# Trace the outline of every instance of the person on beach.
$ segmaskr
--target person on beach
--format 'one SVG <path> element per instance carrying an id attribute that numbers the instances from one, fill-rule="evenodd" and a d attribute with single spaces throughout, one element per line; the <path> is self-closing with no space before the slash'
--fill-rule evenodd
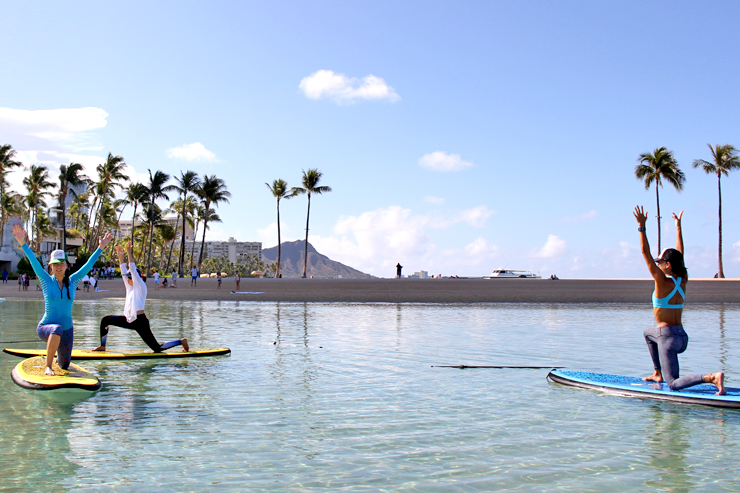
<path id="1" fill-rule="evenodd" d="M 152 276 L 154 280 L 155 287 L 158 291 L 159 287 L 160 289 L 159 282 L 160 275 L 158 271 L 155 271 Z"/>
<path id="2" fill-rule="evenodd" d="M 644 330 L 644 335 L 654 366 L 654 373 L 642 379 L 648 381 L 661 382 L 665 381 L 671 390 L 678 390 L 707 382 L 714 385 L 718 388 L 717 396 L 726 394 L 724 386 L 724 372 L 705 374 L 690 374 L 679 378 L 679 364 L 677 355 L 684 352 L 687 348 L 689 338 L 682 326 L 681 319 L 688 280 L 688 275 L 684 262 L 684 248 L 681 223 L 683 211 L 678 214 L 672 214 L 677 231 L 676 248 L 666 248 L 656 260 L 652 257 L 646 233 L 647 216 L 642 206 L 636 206 L 634 212 L 638 225 L 642 254 L 655 284 L 652 299 L 657 327 Z"/>
<path id="3" fill-rule="evenodd" d="M 197 286 L 198 269 L 194 266 L 193 266 L 191 270 L 191 287 L 193 286 Z"/>
<path id="4" fill-rule="evenodd" d="M 176 269 L 173 269 L 172 276 L 172 283 L 171 287 L 174 288 L 178 287 L 177 286 L 177 277 L 178 277 Z"/>
<path id="5" fill-rule="evenodd" d="M 65 370 L 70 366 L 73 341 L 72 307 L 75 297 L 76 289 L 83 276 L 91 269 L 101 254 L 104 247 L 112 240 L 112 235 L 108 234 L 98 239 L 98 247 L 89 258 L 82 268 L 70 275 L 68 271 L 69 265 L 67 257 L 63 250 L 55 250 L 51 253 L 49 263 L 52 275 L 46 272 L 27 243 L 27 233 L 20 225 L 16 224 L 13 231 L 18 242 L 40 281 L 45 302 L 45 312 L 37 327 L 37 333 L 40 339 L 46 341 L 47 347 L 45 375 L 53 376 L 53 357 L 56 352 L 59 367 Z"/>
<path id="6" fill-rule="evenodd" d="M 222 280 L 222 276 L 220 271 L 221 270 L 217 271 L 217 289 L 219 289 L 221 288 Z"/>
<path id="7" fill-rule="evenodd" d="M 2 282 L 3 284 L 7 284 L 8 277 L 8 273 L 7 269 L 4 268 L 3 270 L 2 277 Z"/>
<path id="8" fill-rule="evenodd" d="M 122 246 L 117 246 L 116 249 L 126 293 L 126 297 L 123 316 L 117 315 L 104 316 L 100 323 L 100 334 L 101 344 L 92 351 L 105 351 L 109 326 L 115 326 L 136 331 L 144 342 L 156 353 L 176 346 L 181 345 L 184 352 L 189 352 L 189 347 L 187 339 L 173 340 L 160 345 L 151 331 L 150 324 L 144 310 L 147 294 L 147 287 L 141 278 L 135 264 L 131 242 L 129 241 L 126 246 L 129 262 L 128 267 L 124 262 Z"/>
<path id="9" fill-rule="evenodd" d="M 236 290 L 238 291 L 240 287 L 240 274 L 238 270 L 237 270 L 235 274 L 235 278 Z"/>

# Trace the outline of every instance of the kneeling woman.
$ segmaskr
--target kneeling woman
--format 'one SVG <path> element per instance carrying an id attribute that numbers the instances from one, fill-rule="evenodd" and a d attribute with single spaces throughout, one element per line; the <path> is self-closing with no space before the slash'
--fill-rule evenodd
<path id="1" fill-rule="evenodd" d="M 14 232 L 16 239 L 21 246 L 39 280 L 43 293 L 45 304 L 45 312 L 37 328 L 37 333 L 40 339 L 45 340 L 47 344 L 45 375 L 54 376 L 52 366 L 54 354 L 57 353 L 57 361 L 60 368 L 65 370 L 70 366 L 73 340 L 72 305 L 74 301 L 77 286 L 84 276 L 89 272 L 107 244 L 112 239 L 112 235 L 108 234 L 104 237 L 99 238 L 99 246 L 93 253 L 83 267 L 69 276 L 68 270 L 69 264 L 64 250 L 54 250 L 51 254 L 49 264 L 53 275 L 49 275 L 41 266 L 32 250 L 27 244 L 27 234 L 20 225 L 14 225 Z"/>
<path id="2" fill-rule="evenodd" d="M 660 382 L 665 381 L 671 390 L 678 390 L 703 383 L 709 383 L 716 386 L 720 395 L 726 393 L 724 386 L 724 374 L 720 372 L 708 374 L 690 374 L 679 378 L 679 368 L 678 355 L 686 350 L 689 339 L 681 324 L 681 319 L 688 279 L 688 274 L 684 264 L 681 219 L 683 211 L 677 216 L 673 214 L 677 231 L 676 248 L 666 248 L 658 259 L 652 259 L 646 233 L 646 225 L 647 216 L 641 206 L 636 206 L 634 213 L 639 226 L 641 249 L 651 275 L 655 281 L 654 292 L 652 298 L 657 327 L 646 329 L 644 335 L 654 366 L 654 373 L 642 380 Z"/>
<path id="3" fill-rule="evenodd" d="M 173 340 L 160 345 L 152 333 L 149 322 L 144 311 L 147 294 L 147 287 L 139 274 L 134 261 L 131 242 L 127 242 L 127 251 L 129 262 L 128 268 L 124 262 L 122 249 L 119 245 L 116 248 L 123 281 L 126 289 L 126 298 L 123 316 L 110 315 L 103 318 L 100 324 L 100 332 L 101 344 L 93 351 L 105 351 L 107 341 L 108 327 L 112 325 L 136 331 L 145 343 L 156 353 L 182 344 L 183 351 L 189 351 L 188 339 Z"/>

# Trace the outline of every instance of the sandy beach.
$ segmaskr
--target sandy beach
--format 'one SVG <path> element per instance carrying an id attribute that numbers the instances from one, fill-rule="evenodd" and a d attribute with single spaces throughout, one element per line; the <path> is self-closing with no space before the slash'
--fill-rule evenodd
<path id="1" fill-rule="evenodd" d="M 225 279 L 220 290 L 215 279 L 198 279 L 197 287 L 191 287 L 189 278 L 179 280 L 177 288 L 156 289 L 151 279 L 147 282 L 149 300 L 218 300 L 308 302 L 442 303 L 601 303 L 608 302 L 649 304 L 653 285 L 652 280 L 612 280 L 566 279 L 554 281 L 543 279 L 446 279 L 439 280 L 395 279 L 351 280 L 343 279 L 242 279 L 238 293 L 233 279 Z M 740 303 L 740 279 L 695 279 L 690 282 L 688 290 L 688 303 Z M 102 280 L 99 292 L 78 290 L 76 300 L 120 299 L 126 295 L 121 279 Z M 14 299 L 19 298 L 42 299 L 42 295 L 32 283 L 27 292 L 19 292 L 16 280 L 0 285 L 0 298 Z"/>

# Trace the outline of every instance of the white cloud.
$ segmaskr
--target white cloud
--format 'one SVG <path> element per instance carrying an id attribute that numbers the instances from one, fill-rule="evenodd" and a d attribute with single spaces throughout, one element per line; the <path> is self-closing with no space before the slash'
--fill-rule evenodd
<path id="1" fill-rule="evenodd" d="M 556 236 L 551 234 L 542 248 L 541 248 L 535 253 L 535 257 L 544 258 L 563 257 L 567 252 L 567 246 L 565 241 Z"/>
<path id="2" fill-rule="evenodd" d="M 439 151 L 438 151 L 424 155 L 420 158 L 419 163 L 424 168 L 440 172 L 459 171 L 467 168 L 473 165 L 474 163 L 463 161 L 460 155 L 456 154 L 449 154 Z"/>
<path id="3" fill-rule="evenodd" d="M 489 209 L 485 206 L 481 205 L 470 209 L 465 210 L 458 214 L 457 218 L 458 222 L 464 222 L 474 227 L 480 228 L 484 226 L 486 221 L 491 215 L 495 214 L 494 210 Z"/>
<path id="4" fill-rule="evenodd" d="M 479 237 L 473 242 L 465 246 L 463 250 L 466 256 L 468 261 L 474 265 L 480 264 L 482 262 L 494 258 L 498 255 L 498 247 L 489 243 L 485 238 Z"/>
<path id="5" fill-rule="evenodd" d="M 442 204 L 446 201 L 444 200 L 446 199 L 432 196 L 426 196 L 424 200 L 429 203 L 436 204 Z"/>
<path id="6" fill-rule="evenodd" d="M 99 108 L 91 107 L 79 108 L 58 109 L 50 110 L 26 110 L 6 108 L 0 108 L 0 131 L 9 142 L 14 142 L 14 148 L 44 150 L 50 146 L 31 146 L 25 145 L 26 141 L 39 143 L 45 141 L 50 141 L 56 144 L 78 151 L 90 150 L 99 151 L 103 149 L 100 143 L 92 140 L 88 132 L 105 127 L 107 122 L 108 113 Z"/>
<path id="7" fill-rule="evenodd" d="M 257 230 L 258 236 L 263 245 L 263 249 L 270 248 L 277 246 L 278 242 L 277 235 L 277 223 L 276 221 L 263 228 Z M 299 235 L 295 233 L 293 229 L 289 224 L 281 223 L 281 242 L 294 241 L 289 238 L 297 238 Z M 313 244 L 311 239 L 309 242 Z"/>
<path id="8" fill-rule="evenodd" d="M 574 216 L 566 216 L 561 219 L 562 222 L 575 223 L 579 223 L 581 222 L 595 219 L 599 214 L 599 212 L 595 210 L 593 210 Z"/>
<path id="9" fill-rule="evenodd" d="M 169 158 L 179 159 L 188 161 L 203 162 L 215 162 L 218 160 L 215 154 L 207 149 L 199 142 L 188 144 L 184 144 L 181 146 L 167 149 L 166 153 Z"/>
<path id="10" fill-rule="evenodd" d="M 411 210 L 396 206 L 389 207 L 362 213 L 356 216 L 342 216 L 335 225 L 331 236 L 312 235 L 309 240 L 319 251 L 333 259 L 368 273 L 384 276 L 394 272 L 393 267 L 399 261 L 412 271 L 421 269 L 448 272 L 474 266 L 496 254 L 498 248 L 481 238 L 470 244 L 440 251 L 427 234 L 428 229 L 442 229 L 458 224 L 479 227 L 495 212 L 484 206 L 475 207 L 447 216 L 437 215 L 414 215 Z"/>
<path id="11" fill-rule="evenodd" d="M 361 79 L 348 77 L 344 74 L 337 74 L 330 70 L 320 70 L 301 80 L 299 87 L 306 97 L 313 99 L 320 99 L 324 98 L 332 100 L 340 104 L 352 103 L 358 100 L 386 100 L 395 103 L 401 99 L 394 89 L 386 84 L 384 79 L 371 75 L 367 75 Z"/>
<path id="12" fill-rule="evenodd" d="M 46 110 L 27 110 L 7 108 L 0 108 L 0 133 L 5 141 L 12 144 L 17 153 L 17 160 L 27 166 L 34 164 L 46 165 L 55 182 L 60 164 L 77 162 L 83 165 L 88 176 L 95 177 L 95 166 L 105 159 L 99 155 L 79 154 L 83 152 L 101 152 L 103 147 L 95 131 L 106 127 L 108 113 L 99 108 L 87 107 Z M 17 191 L 23 191 L 22 181 L 26 171 L 17 170 L 10 173 L 8 177 L 11 189 Z"/>

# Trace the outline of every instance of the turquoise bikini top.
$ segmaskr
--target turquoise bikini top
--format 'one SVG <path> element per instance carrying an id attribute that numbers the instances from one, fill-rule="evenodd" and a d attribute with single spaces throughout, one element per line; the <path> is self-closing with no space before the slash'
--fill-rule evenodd
<path id="1" fill-rule="evenodd" d="M 657 308 L 682 309 L 684 305 L 683 303 L 679 304 L 669 304 L 669 300 L 678 292 L 684 300 L 686 295 L 681 287 L 681 277 L 675 278 L 671 277 L 675 284 L 674 288 L 669 295 L 663 298 L 657 298 L 654 291 L 652 298 L 653 306 Z"/>

